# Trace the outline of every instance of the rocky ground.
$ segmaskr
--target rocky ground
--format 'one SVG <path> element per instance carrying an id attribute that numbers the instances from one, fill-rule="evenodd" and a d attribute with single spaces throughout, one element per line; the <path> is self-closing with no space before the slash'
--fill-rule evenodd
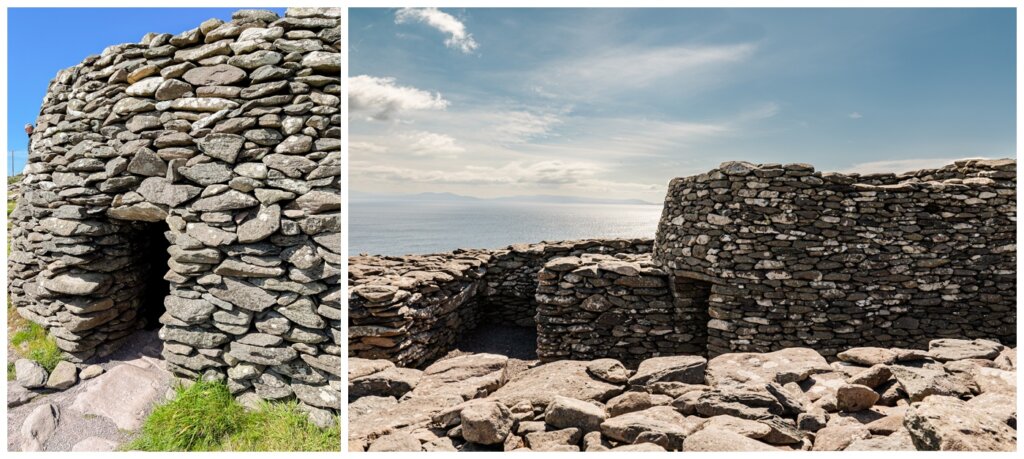
<path id="1" fill-rule="evenodd" d="M 112 451 L 133 437 L 154 405 L 169 395 L 172 378 L 160 356 L 161 343 L 155 330 L 137 332 L 121 349 L 100 363 L 98 368 L 80 373 L 81 381 L 64 391 L 54 391 L 43 388 L 26 390 L 18 381 L 8 381 L 8 451 Z M 99 375 L 94 375 L 99 369 L 104 370 Z"/>
<path id="2" fill-rule="evenodd" d="M 645 360 L 635 369 L 628 369 L 616 360 L 558 361 L 529 368 L 509 377 L 509 357 L 484 353 L 458 355 L 435 362 L 423 370 L 400 368 L 385 360 L 349 359 L 349 449 L 355 451 L 776 451 L 781 450 L 850 451 L 949 450 L 960 451 L 1012 451 L 1016 449 L 1016 350 L 991 341 L 942 339 L 931 341 L 928 350 L 856 348 L 840 353 L 838 361 L 830 363 L 814 350 L 797 347 L 769 353 L 739 353 L 719 355 L 709 361 L 699 356 L 658 357 Z"/>

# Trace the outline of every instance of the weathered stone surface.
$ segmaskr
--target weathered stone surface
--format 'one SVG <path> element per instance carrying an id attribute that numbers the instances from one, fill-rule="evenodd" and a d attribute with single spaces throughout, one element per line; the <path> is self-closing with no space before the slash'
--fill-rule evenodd
<path id="1" fill-rule="evenodd" d="M 715 386 L 776 382 L 782 384 L 801 381 L 813 374 L 832 371 L 826 360 L 814 350 L 805 348 L 791 348 L 763 354 L 739 353 L 722 355 L 709 360 L 706 377 L 708 384 Z"/>
<path id="2" fill-rule="evenodd" d="M 839 387 L 836 394 L 837 406 L 840 411 L 849 412 L 855 412 L 867 409 L 874 405 L 880 397 L 876 392 L 869 387 L 856 384 L 849 384 Z"/>
<path id="3" fill-rule="evenodd" d="M 513 425 L 509 410 L 502 404 L 495 402 L 481 402 L 470 404 L 460 412 L 463 438 L 470 442 L 485 445 L 501 444 L 508 435 Z"/>
<path id="4" fill-rule="evenodd" d="M 942 395 L 931 395 L 921 402 L 913 405 L 906 411 L 904 424 L 918 450 L 943 451 L 1010 451 L 1015 450 L 1016 431 L 986 413 L 975 410 L 968 404 L 956 398 Z"/>
<path id="5" fill-rule="evenodd" d="M 514 405 L 524 400 L 528 401 L 534 406 L 546 406 L 556 395 L 586 401 L 591 400 L 604 402 L 623 391 L 622 386 L 612 384 L 592 378 L 587 372 L 587 363 L 575 361 L 556 361 L 524 371 L 492 394 L 491 397 L 507 405 Z"/>
<path id="6" fill-rule="evenodd" d="M 970 359 L 984 359 L 991 360 L 998 356 L 1003 347 L 1002 345 L 988 340 L 979 340 L 939 339 L 929 342 L 929 348 L 928 355 L 936 360 L 943 361 Z"/>
<path id="7" fill-rule="evenodd" d="M 682 444 L 683 451 L 704 452 L 726 452 L 777 451 L 773 447 L 735 432 L 711 428 L 705 428 L 687 437 Z"/>
<path id="8" fill-rule="evenodd" d="M 44 280 L 43 287 L 52 292 L 73 295 L 88 295 L 104 289 L 113 281 L 109 275 L 101 273 L 70 273 L 56 276 L 52 278 Z"/>
<path id="9" fill-rule="evenodd" d="M 105 417 L 111 420 L 119 429 L 132 430 L 140 428 L 152 405 L 163 398 L 167 373 L 163 370 L 150 366 L 139 366 L 127 364 L 120 364 L 92 380 L 86 389 L 75 397 L 71 408 L 85 414 Z"/>
<path id="10" fill-rule="evenodd" d="M 652 383 L 673 381 L 691 384 L 703 384 L 705 371 L 708 362 L 701 356 L 673 356 L 671 357 L 656 357 L 642 361 L 636 372 L 628 381 L 630 385 L 647 385 Z"/>
<path id="11" fill-rule="evenodd" d="M 205 67 L 197 67 L 185 72 L 182 78 L 189 83 L 198 86 L 231 85 L 242 81 L 246 76 L 246 72 L 240 68 L 224 64 Z"/>
<path id="12" fill-rule="evenodd" d="M 871 366 L 881 364 L 890 364 L 895 362 L 897 354 L 891 350 L 877 347 L 859 347 L 840 352 L 837 356 L 840 360 L 856 364 Z"/>
<path id="13" fill-rule="evenodd" d="M 56 430 L 59 423 L 60 415 L 60 411 L 58 407 L 52 404 L 42 404 L 35 408 L 25 419 L 20 431 L 22 438 L 21 451 L 31 452 L 32 451 L 41 451 L 45 443 L 52 437 Z"/>
<path id="14" fill-rule="evenodd" d="M 641 411 L 629 413 L 607 419 L 601 424 L 600 429 L 603 435 L 614 440 L 629 443 L 634 443 L 640 435 L 652 433 L 662 435 L 666 438 L 669 448 L 678 450 L 686 437 L 692 433 L 703 421 L 694 419 L 689 419 L 668 406 L 658 406 Z"/>
<path id="15" fill-rule="evenodd" d="M 369 396 L 390 396 L 398 398 L 415 388 L 422 376 L 422 371 L 413 369 L 391 367 L 377 372 L 354 378 L 349 378 L 349 398 L 355 398 Z"/>
<path id="16" fill-rule="evenodd" d="M 560 429 L 569 428 L 576 428 L 585 433 L 599 430 L 602 422 L 607 418 L 604 409 L 591 403 L 565 397 L 557 396 L 552 399 L 544 413 L 544 419 L 546 423 Z"/>
<path id="17" fill-rule="evenodd" d="M 198 141 L 197 145 L 202 152 L 209 156 L 231 164 L 235 162 L 243 146 L 245 141 L 244 137 L 235 134 L 223 133 L 212 133 Z"/>
<path id="18" fill-rule="evenodd" d="M 958 397 L 966 396 L 971 393 L 971 387 L 975 383 L 965 377 L 947 373 L 942 370 L 909 367 L 900 365 L 892 365 L 890 370 L 904 392 L 908 394 L 911 401 L 920 401 L 931 395 L 942 395 Z"/>
<path id="19" fill-rule="evenodd" d="M 49 375 L 45 387 L 54 390 L 64 390 L 70 388 L 78 382 L 78 371 L 76 366 L 72 363 L 65 361 L 60 361 Z"/>
<path id="20" fill-rule="evenodd" d="M 415 437 L 407 433 L 394 433 L 381 436 L 372 442 L 367 452 L 421 452 L 421 447 L 420 441 Z"/>
<path id="21" fill-rule="evenodd" d="M 429 396 L 442 394 L 460 397 L 465 400 L 483 397 L 493 392 L 507 381 L 507 372 L 508 357 L 492 354 L 470 354 L 436 362 L 424 369 L 422 378 L 412 393 L 416 396 Z"/>
<path id="22" fill-rule="evenodd" d="M 23 358 L 15 360 L 15 375 L 16 379 L 21 386 L 27 389 L 39 388 L 44 386 L 47 380 L 48 376 L 44 367 L 38 363 L 32 360 Z"/>
<path id="23" fill-rule="evenodd" d="M 257 242 L 262 240 L 277 232 L 280 228 L 281 214 L 279 205 L 273 205 L 262 207 L 254 218 L 241 224 L 238 229 L 237 233 L 240 242 L 244 243 Z"/>

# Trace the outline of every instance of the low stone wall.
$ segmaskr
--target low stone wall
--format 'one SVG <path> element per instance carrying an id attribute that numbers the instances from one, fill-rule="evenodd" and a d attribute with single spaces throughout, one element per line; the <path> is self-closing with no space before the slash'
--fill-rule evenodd
<path id="1" fill-rule="evenodd" d="M 615 239 L 554 242 L 513 246 L 497 250 L 464 250 L 443 254 L 394 257 L 378 256 L 358 256 L 349 258 L 349 355 L 353 357 L 388 359 L 402 366 L 418 367 L 429 363 L 451 350 L 461 332 L 475 328 L 482 320 L 518 326 L 533 326 L 536 312 L 537 274 L 549 259 L 566 256 L 578 256 L 585 253 L 641 253 L 650 251 L 651 239 Z"/>
<path id="2" fill-rule="evenodd" d="M 968 160 L 944 167 L 904 174 L 850 175 L 817 172 L 807 164 L 778 165 L 731 162 L 707 173 L 671 181 L 654 249 L 654 262 L 676 276 L 711 282 L 708 348 L 711 355 L 735 351 L 761 352 L 797 346 L 810 347 L 830 357 L 845 347 L 866 346 L 921 348 L 934 337 L 992 338 L 1008 344 L 1016 343 L 1016 163 L 1012 160 Z"/>
<path id="3" fill-rule="evenodd" d="M 586 254 L 579 257 L 560 257 L 547 262 L 538 275 L 537 301 L 538 357 L 543 361 L 567 359 L 584 360 L 611 357 L 628 364 L 634 364 L 647 358 L 665 355 L 704 354 L 706 349 L 706 321 L 698 318 L 704 314 L 698 303 L 684 297 L 677 303 L 667 274 L 653 265 L 649 254 L 636 255 L 620 254 L 614 256 Z"/>
<path id="4" fill-rule="evenodd" d="M 112 46 L 59 73 L 49 86 L 31 140 L 22 193 L 10 218 L 9 295 L 19 314 L 46 327 L 70 360 L 83 363 L 109 354 L 154 311 L 159 318 L 167 365 L 178 376 L 224 380 L 238 398 L 295 399 L 329 424 L 340 407 L 341 120 L 340 9 L 291 7 L 283 18 L 271 11 L 245 10 L 235 12 L 229 23 L 214 18 L 178 35 L 150 33 L 137 43 Z"/>

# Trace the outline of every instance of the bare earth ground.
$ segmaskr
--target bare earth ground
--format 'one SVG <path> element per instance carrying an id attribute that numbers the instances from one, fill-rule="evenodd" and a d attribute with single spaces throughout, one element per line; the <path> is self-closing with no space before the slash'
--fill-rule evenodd
<path id="1" fill-rule="evenodd" d="M 43 451 L 70 451 L 73 446 L 80 441 L 90 437 L 98 437 L 114 441 L 121 445 L 135 436 L 136 432 L 119 430 L 111 420 L 102 416 L 88 415 L 71 408 L 75 398 L 93 384 L 97 378 L 80 382 L 66 391 L 40 395 L 26 405 L 8 409 L 8 451 L 20 451 L 22 440 L 21 430 L 24 419 L 38 406 L 50 402 L 60 409 L 59 423 L 56 431 L 43 446 Z M 163 361 L 160 356 L 161 342 L 157 336 L 157 330 L 141 330 L 129 338 L 119 350 L 97 363 L 108 371 L 118 365 L 158 364 L 162 368 Z M 162 383 L 166 386 L 159 393 L 166 393 L 170 387 L 172 378 L 168 376 Z"/>
<path id="2" fill-rule="evenodd" d="M 503 355 L 509 357 L 507 370 L 509 380 L 521 372 L 539 364 L 536 354 L 536 344 L 537 336 L 535 328 L 517 327 L 500 324 L 482 324 L 475 329 L 464 334 L 456 345 L 454 349 L 438 360 L 443 360 L 467 354 L 488 353 Z"/>

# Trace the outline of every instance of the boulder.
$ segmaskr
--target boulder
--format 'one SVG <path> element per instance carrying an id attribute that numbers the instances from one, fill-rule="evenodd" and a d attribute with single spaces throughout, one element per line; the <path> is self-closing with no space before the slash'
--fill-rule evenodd
<path id="1" fill-rule="evenodd" d="M 425 396 L 441 394 L 448 395 L 457 395 L 466 400 L 483 397 L 503 386 L 507 380 L 507 371 L 508 357 L 494 354 L 469 354 L 448 359 L 440 360 L 425 368 L 419 381 L 412 392 L 412 396 Z"/>
<path id="2" fill-rule="evenodd" d="M 606 419 L 605 409 L 584 401 L 559 396 L 555 396 L 547 406 L 544 417 L 546 423 L 560 429 L 573 427 L 578 428 L 581 432 L 586 433 L 599 430 L 602 422 Z"/>
<path id="3" fill-rule="evenodd" d="M 54 390 L 64 390 L 69 388 L 78 382 L 78 372 L 77 368 L 73 363 L 66 361 L 60 361 L 56 366 L 47 379 L 46 388 Z"/>
<path id="4" fill-rule="evenodd" d="M 874 347 L 856 347 L 836 354 L 841 361 L 868 366 L 893 364 L 896 361 L 897 353 L 889 349 Z"/>
<path id="5" fill-rule="evenodd" d="M 908 431 L 916 448 L 927 451 L 1016 451 L 1016 431 L 1005 424 L 1002 420 L 976 409 L 967 403 L 957 398 L 941 395 L 930 395 L 922 401 L 911 406 L 905 414 L 904 425 Z"/>
<path id="6" fill-rule="evenodd" d="M 48 376 L 44 367 L 38 363 L 32 360 L 22 358 L 15 361 L 15 378 L 21 386 L 27 389 L 31 389 L 43 387 L 46 383 Z"/>
<path id="7" fill-rule="evenodd" d="M 627 382 L 629 378 L 629 372 L 618 360 L 607 358 L 590 361 L 587 367 L 587 371 L 596 378 L 614 384 L 623 384 Z"/>
<path id="8" fill-rule="evenodd" d="M 949 374 L 942 370 L 910 367 L 901 365 L 892 365 L 890 370 L 902 389 L 909 397 L 912 402 L 920 401 L 931 395 L 942 395 L 958 397 L 965 397 L 971 395 L 972 389 L 977 387 L 974 381 L 963 375 Z"/>
<path id="9" fill-rule="evenodd" d="M 462 410 L 460 415 L 463 438 L 467 441 L 484 445 L 502 444 L 510 432 L 513 424 L 509 410 L 502 404 L 495 402 L 480 402 L 471 404 Z"/>
<path id="10" fill-rule="evenodd" d="M 588 362 L 565 360 L 540 365 L 522 372 L 491 395 L 492 398 L 501 402 L 508 406 L 513 406 L 524 400 L 536 407 L 546 407 L 555 396 L 562 396 L 579 400 L 604 402 L 623 392 L 622 386 L 616 385 L 591 377 L 587 370 Z"/>
<path id="11" fill-rule="evenodd" d="M 46 442 L 50 439 L 56 430 L 60 419 L 60 411 L 58 407 L 52 404 L 43 404 L 38 406 L 25 418 L 20 431 L 22 439 L 21 450 L 26 452 L 35 451 L 41 451 Z"/>
<path id="12" fill-rule="evenodd" d="M 370 395 L 377 396 L 387 396 L 400 397 L 415 388 L 422 376 L 422 371 L 416 369 L 392 367 L 369 375 L 354 379 L 349 381 L 349 397 L 356 398 Z"/>
<path id="13" fill-rule="evenodd" d="M 937 339 L 929 342 L 929 349 L 928 354 L 930 357 L 943 362 L 952 360 L 975 359 L 984 359 L 991 360 L 996 358 L 1005 346 L 993 341 L 979 339 L 973 340 L 951 339 Z"/>
<path id="14" fill-rule="evenodd" d="M 645 410 L 633 412 L 607 419 L 601 424 L 600 428 L 603 435 L 609 438 L 620 442 L 633 443 L 643 434 L 653 433 L 664 436 L 668 442 L 668 449 L 679 450 L 684 439 L 701 425 L 704 421 L 700 418 L 683 416 L 670 407 L 666 406 L 656 406 Z"/>
<path id="15" fill-rule="evenodd" d="M 669 356 L 667 357 L 657 357 L 646 359 L 640 363 L 637 370 L 627 382 L 632 386 L 644 386 L 651 383 L 664 382 L 678 382 L 690 384 L 704 384 L 704 372 L 707 368 L 707 361 L 701 356 Z"/>
<path id="16" fill-rule="evenodd" d="M 837 405 L 840 411 L 849 412 L 855 412 L 867 409 L 874 405 L 878 400 L 880 396 L 872 389 L 866 386 L 855 384 L 847 384 L 838 388 L 836 395 Z"/>

